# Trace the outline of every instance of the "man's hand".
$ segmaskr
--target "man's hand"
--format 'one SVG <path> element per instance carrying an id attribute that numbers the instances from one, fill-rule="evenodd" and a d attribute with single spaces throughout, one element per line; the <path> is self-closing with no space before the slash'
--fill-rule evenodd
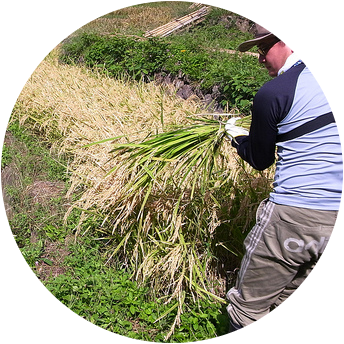
<path id="1" fill-rule="evenodd" d="M 249 134 L 248 130 L 245 129 L 241 127 L 235 125 L 235 122 L 240 118 L 236 117 L 231 117 L 227 122 L 225 126 L 225 130 L 226 130 L 228 136 L 231 140 L 238 136 L 248 136 Z"/>

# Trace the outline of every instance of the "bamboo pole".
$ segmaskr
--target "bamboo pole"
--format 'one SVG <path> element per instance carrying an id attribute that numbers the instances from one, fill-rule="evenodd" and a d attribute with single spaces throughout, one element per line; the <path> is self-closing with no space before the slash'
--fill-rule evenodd
<path id="1" fill-rule="evenodd" d="M 147 31 L 144 36 L 145 37 L 158 37 L 156 36 L 164 37 L 170 34 L 176 30 L 185 26 L 193 22 L 202 18 L 207 15 L 211 7 L 207 6 L 203 6 L 202 8 L 180 18 L 174 19 L 174 20 L 155 29 L 150 31 Z"/>

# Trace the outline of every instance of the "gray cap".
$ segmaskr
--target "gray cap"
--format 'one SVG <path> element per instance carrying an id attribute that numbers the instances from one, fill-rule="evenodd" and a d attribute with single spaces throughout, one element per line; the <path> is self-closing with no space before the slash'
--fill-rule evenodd
<path id="1" fill-rule="evenodd" d="M 244 52 L 250 49 L 254 46 L 258 46 L 261 43 L 263 43 L 271 41 L 272 39 L 276 39 L 276 37 L 272 33 L 261 26 L 257 24 L 255 24 L 255 34 L 254 32 L 255 37 L 254 39 L 246 41 L 240 44 L 238 48 L 240 52 Z"/>

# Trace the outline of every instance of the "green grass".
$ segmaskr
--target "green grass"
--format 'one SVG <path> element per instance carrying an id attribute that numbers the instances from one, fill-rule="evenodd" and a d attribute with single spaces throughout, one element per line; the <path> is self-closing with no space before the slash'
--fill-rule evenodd
<path id="1" fill-rule="evenodd" d="M 87 238 L 83 238 L 73 245 L 69 247 L 70 253 L 65 262 L 67 269 L 66 273 L 46 282 L 46 287 L 64 304 L 81 317 L 102 328 L 132 338 L 150 341 L 163 342 L 177 311 L 176 307 L 164 304 L 164 299 L 160 299 L 154 296 L 149 287 L 139 287 L 136 282 L 132 281 L 130 271 L 104 266 L 104 261 L 99 252 L 101 248 L 98 243 Z M 174 333 L 167 342 L 180 342 L 202 340 L 225 334 L 228 326 L 228 319 L 222 306 L 210 300 L 204 300 L 196 303 L 190 299 L 183 305 L 182 326 L 177 328 Z"/>
<path id="2" fill-rule="evenodd" d="M 21 179 L 25 179 L 24 173 L 31 178 L 43 178 L 50 181 L 57 181 L 55 180 L 66 182 L 68 179 L 67 164 L 67 160 L 63 157 L 52 154 L 49 150 L 49 142 L 45 142 L 38 136 L 32 134 L 36 132 L 31 132 L 17 122 L 19 121 L 13 121 L 8 125 L 8 130 L 18 142 L 19 146 L 13 146 L 7 145 L 3 152 L 2 168 L 13 162 L 18 166 L 18 171 L 22 171 Z M 25 165 L 25 169 L 21 167 Z"/>
<path id="3" fill-rule="evenodd" d="M 48 148 L 42 144 L 38 137 L 33 136 L 16 122 L 12 122 L 9 126 L 8 130 L 12 138 L 12 144 L 7 144 L 3 151 L 2 170 L 9 168 L 12 170 L 10 179 L 15 181 L 10 181 L 4 180 L 4 191 L 10 200 L 10 206 L 13 214 L 9 218 L 9 222 L 19 247 L 24 247 L 29 243 L 33 236 L 38 236 L 44 239 L 50 238 L 55 240 L 59 238 L 65 230 L 63 223 L 64 210 L 63 209 L 66 202 L 59 194 L 54 192 L 60 189 L 64 194 L 67 189 L 68 174 L 66 167 L 66 161 L 61 157 L 51 154 Z M 54 191 L 49 198 L 43 201 L 34 198 L 38 192 L 45 192 L 39 188 L 47 185 Z"/>
<path id="4" fill-rule="evenodd" d="M 243 32 L 238 29 L 235 24 L 221 19 L 229 16 L 233 16 L 235 21 L 238 16 L 228 11 L 217 8 L 213 8 L 211 12 L 206 16 L 204 21 L 198 25 L 192 26 L 188 29 L 180 32 L 176 31 L 173 35 L 166 37 L 166 41 L 170 41 L 174 43 L 184 44 L 194 48 L 198 48 L 210 50 L 211 49 L 224 49 L 237 50 L 240 43 L 241 43 L 245 40 L 252 38 L 251 34 L 247 32 Z"/>

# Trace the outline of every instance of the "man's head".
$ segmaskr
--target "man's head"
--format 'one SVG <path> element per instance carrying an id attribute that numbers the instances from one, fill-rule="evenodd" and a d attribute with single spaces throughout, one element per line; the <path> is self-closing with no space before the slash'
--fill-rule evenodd
<path id="1" fill-rule="evenodd" d="M 269 75 L 273 77 L 277 76 L 278 72 L 283 66 L 288 58 L 293 52 L 287 45 L 269 31 L 257 24 L 255 26 L 255 38 L 251 40 L 246 41 L 239 45 L 239 51 L 243 52 L 248 50 L 257 45 L 259 56 L 259 62 L 265 65 L 268 71 Z"/>

